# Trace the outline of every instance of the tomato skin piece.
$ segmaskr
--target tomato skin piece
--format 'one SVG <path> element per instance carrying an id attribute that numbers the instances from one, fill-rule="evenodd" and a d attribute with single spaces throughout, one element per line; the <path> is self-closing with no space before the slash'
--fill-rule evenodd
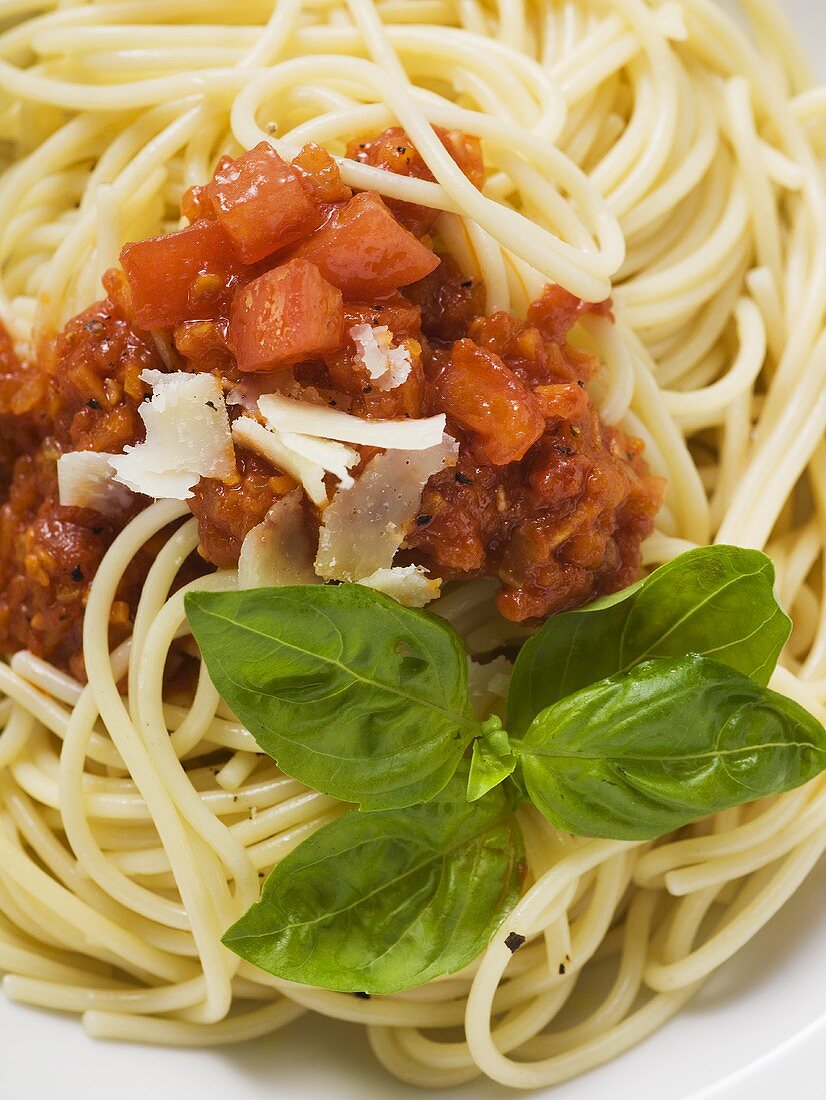
<path id="1" fill-rule="evenodd" d="M 366 300 L 376 296 L 387 296 L 400 288 L 423 278 L 438 266 L 439 258 L 399 223 L 378 195 L 371 192 L 360 192 L 344 205 L 334 210 L 329 220 L 296 250 L 296 254 L 314 263 L 328 281 L 341 289 L 348 298 Z"/>
<path id="2" fill-rule="evenodd" d="M 544 432 L 545 424 L 538 401 L 497 354 L 479 347 L 466 338 L 454 344 L 449 360 L 436 381 L 440 404 L 450 419 L 478 435 L 473 441 L 474 452 L 485 461 L 497 466 L 520 460 Z"/>
<path id="3" fill-rule="evenodd" d="M 322 218 L 321 209 L 301 180 L 297 171 L 280 157 L 273 147 L 266 142 L 262 142 L 233 161 L 219 163 L 212 181 L 206 188 L 217 218 L 226 231 L 239 258 L 246 264 L 253 264 L 276 251 L 295 245 L 317 227 Z"/>
<path id="4" fill-rule="evenodd" d="M 243 272 L 243 267 L 236 257 L 227 234 L 218 222 L 203 220 L 170 234 L 126 244 L 119 256 L 128 281 L 136 320 L 143 328 L 154 329 L 172 326 L 188 319 L 205 319 L 217 316 Z"/>
<path id="5" fill-rule="evenodd" d="M 332 351 L 342 343 L 343 307 L 341 292 L 325 280 L 314 265 L 303 259 L 296 258 L 283 265 L 265 273 L 238 291 L 233 302 L 230 315 L 229 342 L 241 372 L 269 371 L 284 368 Z"/>

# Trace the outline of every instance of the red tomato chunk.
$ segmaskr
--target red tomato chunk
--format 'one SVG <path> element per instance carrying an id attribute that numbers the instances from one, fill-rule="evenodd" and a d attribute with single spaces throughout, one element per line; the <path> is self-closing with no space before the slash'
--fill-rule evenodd
<path id="1" fill-rule="evenodd" d="M 288 263 L 264 274 L 237 293 L 231 309 L 229 341 L 241 372 L 264 371 L 281 368 L 331 352 L 342 343 L 343 307 L 341 292 L 324 279 L 315 266 L 303 259 L 295 258 Z"/>
<path id="2" fill-rule="evenodd" d="M 330 154 L 315 142 L 310 142 L 301 149 L 292 162 L 292 166 L 298 174 L 302 183 L 320 203 L 332 203 L 346 201 L 352 197 L 352 190 L 343 183 L 338 166 Z"/>
<path id="3" fill-rule="evenodd" d="M 119 256 L 129 283 L 136 320 L 141 326 L 149 329 L 167 327 L 188 319 L 213 317 L 219 313 L 236 285 L 242 270 L 225 230 L 218 222 L 203 220 L 176 232 L 125 245 Z"/>
<path id="4" fill-rule="evenodd" d="M 426 276 L 438 266 L 439 258 L 399 223 L 379 196 L 369 191 L 357 194 L 345 205 L 335 210 L 330 220 L 300 247 L 297 254 L 314 263 L 328 281 L 342 290 L 348 298 L 365 300 L 375 296 L 385 296 Z"/>
<path id="5" fill-rule="evenodd" d="M 239 258 L 246 264 L 255 263 L 274 252 L 296 244 L 316 228 L 322 219 L 321 209 L 301 180 L 297 171 L 282 159 L 268 143 L 263 142 L 235 160 L 226 159 L 216 171 L 208 190 L 217 218 L 226 231 Z"/>
<path id="6" fill-rule="evenodd" d="M 372 139 L 351 142 L 346 149 L 348 158 L 404 176 L 434 182 L 434 177 L 403 129 L 394 126 Z M 485 175 L 481 144 L 478 138 L 455 130 L 449 130 L 436 126 L 435 132 L 450 155 L 473 184 L 481 188 Z M 438 210 L 404 201 L 391 199 L 386 203 L 402 224 L 417 236 L 431 231 L 438 216 Z"/>
<path id="7" fill-rule="evenodd" d="M 449 362 L 438 378 L 437 387 L 440 404 L 450 419 L 475 433 L 474 448 L 479 457 L 495 465 L 502 465 L 519 460 L 543 433 L 545 424 L 538 401 L 498 356 L 477 346 L 471 340 L 463 339 L 456 342 L 452 350 Z"/>

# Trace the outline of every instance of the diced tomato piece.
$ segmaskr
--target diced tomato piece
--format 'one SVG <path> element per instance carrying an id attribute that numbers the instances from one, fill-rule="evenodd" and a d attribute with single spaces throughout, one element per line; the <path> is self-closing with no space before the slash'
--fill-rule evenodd
<path id="1" fill-rule="evenodd" d="M 477 188 L 481 188 L 485 180 L 485 171 L 480 140 L 477 136 L 467 134 L 460 130 L 437 127 L 436 131 L 441 141 L 454 160 L 468 178 Z"/>
<path id="2" fill-rule="evenodd" d="M 479 347 L 469 340 L 461 339 L 453 346 L 449 362 L 436 381 L 439 403 L 450 419 L 477 434 L 478 438 L 473 441 L 475 451 L 486 461 L 494 465 L 502 465 L 519 460 L 543 433 L 545 425 L 539 404 L 533 395 L 497 355 Z"/>
<path id="3" fill-rule="evenodd" d="M 537 386 L 533 391 L 546 420 L 561 420 L 574 421 L 585 415 L 589 400 L 588 396 L 583 387 L 575 383 L 559 383 Z"/>
<path id="4" fill-rule="evenodd" d="M 181 214 L 191 223 L 201 219 L 215 220 L 215 209 L 209 194 L 208 185 L 193 185 L 184 192 L 181 201 Z"/>
<path id="5" fill-rule="evenodd" d="M 563 345 L 569 331 L 582 315 L 588 313 L 611 319 L 612 301 L 608 299 L 598 303 L 589 303 L 578 298 L 562 287 L 555 284 L 548 284 L 540 297 L 530 305 L 527 315 L 528 323 L 536 326 L 547 340 Z"/>
<path id="6" fill-rule="evenodd" d="M 234 160 L 219 166 L 208 189 L 218 219 L 228 234 L 238 256 L 247 264 L 255 263 L 276 251 L 294 245 L 305 237 L 320 223 L 322 215 L 319 205 L 303 185 L 297 171 L 284 161 L 268 143 L 262 142 L 256 147 Z"/>
<path id="7" fill-rule="evenodd" d="M 135 316 L 140 325 L 150 329 L 171 326 L 187 319 L 216 317 L 237 284 L 243 269 L 234 252 L 227 234 L 218 222 L 202 220 L 176 232 L 125 245 L 119 255 L 129 284 Z"/>
<path id="8" fill-rule="evenodd" d="M 296 254 L 313 262 L 328 281 L 339 287 L 348 298 L 366 299 L 375 295 L 384 296 L 429 274 L 439 264 L 439 257 L 401 226 L 378 195 L 371 192 L 357 193 L 346 205 L 335 210 L 329 221 L 300 246 Z"/>
<path id="9" fill-rule="evenodd" d="M 266 273 L 244 287 L 235 295 L 230 316 L 229 340 L 241 372 L 267 371 L 286 367 L 330 352 L 342 343 L 343 309 L 341 292 L 324 279 L 315 266 L 304 259 L 297 258 Z"/>
<path id="10" fill-rule="evenodd" d="M 299 174 L 302 183 L 320 203 L 333 203 L 346 201 L 352 197 L 352 191 L 342 180 L 338 165 L 326 150 L 314 141 L 304 146 L 297 156 L 292 160 L 292 165 Z"/>
<path id="11" fill-rule="evenodd" d="M 348 158 L 400 175 L 433 182 L 434 177 L 403 129 L 393 126 L 371 139 L 351 142 L 346 149 Z M 484 181 L 485 173 L 479 139 L 459 131 L 435 127 L 435 132 L 451 156 L 475 186 L 480 187 Z M 427 206 L 391 199 L 387 204 L 402 224 L 417 236 L 428 233 L 434 224 L 439 212 Z"/>

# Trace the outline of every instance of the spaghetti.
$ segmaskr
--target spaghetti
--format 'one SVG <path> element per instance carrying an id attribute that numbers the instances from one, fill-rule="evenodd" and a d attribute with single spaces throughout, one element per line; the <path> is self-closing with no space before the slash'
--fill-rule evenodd
<path id="1" fill-rule="evenodd" d="M 338 157 L 344 183 L 440 211 L 439 230 L 462 268 L 484 279 L 488 309 L 522 313 L 550 279 L 590 302 L 613 295 L 617 322 L 584 316 L 579 339 L 605 366 L 593 388 L 604 418 L 644 440 L 649 464 L 669 485 L 655 532 L 645 545 L 646 565 L 712 540 L 766 549 L 776 565 L 779 595 L 796 624 L 772 686 L 826 718 L 826 335 L 823 322 L 826 299 L 826 101 L 773 0 L 743 0 L 749 35 L 709 0 L 381 0 L 240 0 L 231 9 L 216 0 L 73 4 L 21 1 L 6 7 L 0 45 L 0 209 L 0 315 L 22 349 L 49 337 L 91 301 L 124 242 L 174 228 L 184 190 L 208 180 L 217 159 L 269 141 L 286 157 L 315 140 Z M 158 553 L 143 587 L 131 638 L 109 653 L 109 614 L 122 576 L 147 542 L 186 514 L 186 506 L 165 500 L 141 512 L 116 539 L 94 578 L 82 628 L 87 685 L 23 651 L 0 667 L 0 960 L 6 993 L 16 1000 L 77 1013 L 92 1036 L 188 1046 L 240 1041 L 281 1028 L 305 1011 L 366 1024 L 376 1055 L 393 1074 L 418 1086 L 447 1086 L 484 1074 L 519 1089 L 551 1085 L 599 1064 L 653 1032 L 778 911 L 826 848 L 825 782 L 710 818 L 656 845 L 562 837 L 533 810 L 520 810 L 530 884 L 510 919 L 529 940 L 516 955 L 498 940 L 468 969 L 406 993 L 370 1000 L 281 982 L 225 951 L 220 935 L 258 896 L 260 876 L 343 807 L 282 774 L 225 708 L 203 668 L 192 698 L 163 692 L 169 647 L 188 636 L 182 597 L 188 587 L 232 587 L 235 573 L 220 571 L 175 589 L 180 568 L 199 541 L 195 520 L 178 525 Z M 352 137 L 396 125 L 406 130 L 437 182 L 403 177 L 342 157 Z M 497 647 L 502 628 L 485 581 L 454 589 L 438 605 L 477 655 Z M 482 139 L 488 176 L 480 194 L 450 157 L 431 127 L 456 128 Z M 566 1019 L 566 1002 L 595 965 L 614 965 L 613 985 L 586 1018 Z"/>

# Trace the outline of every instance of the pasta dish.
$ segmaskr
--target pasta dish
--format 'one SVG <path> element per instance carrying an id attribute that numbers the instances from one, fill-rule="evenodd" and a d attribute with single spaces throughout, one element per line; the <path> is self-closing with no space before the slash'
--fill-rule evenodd
<path id="1" fill-rule="evenodd" d="M 305 1012 L 365 1024 L 376 1058 L 394 1076 L 419 1087 L 447 1087 L 485 1076 L 514 1089 L 547 1088 L 601 1064 L 651 1035 L 784 906 L 826 848 L 826 98 L 775 0 L 741 0 L 737 15 L 712 0 L 8 0 L 0 9 L 0 965 L 10 999 L 78 1015 L 92 1037 L 181 1046 L 232 1044 L 280 1030 Z"/>

